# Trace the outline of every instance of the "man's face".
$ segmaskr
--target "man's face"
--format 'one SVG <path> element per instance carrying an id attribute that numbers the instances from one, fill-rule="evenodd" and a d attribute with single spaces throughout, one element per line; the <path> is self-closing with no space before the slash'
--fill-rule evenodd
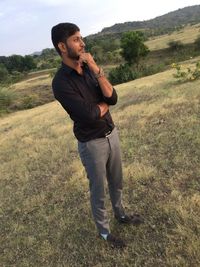
<path id="1" fill-rule="evenodd" d="M 73 35 L 68 38 L 65 44 L 66 45 L 67 53 L 68 57 L 73 60 L 78 60 L 80 55 L 80 54 L 85 52 L 85 45 L 83 41 L 82 37 L 79 31 Z"/>

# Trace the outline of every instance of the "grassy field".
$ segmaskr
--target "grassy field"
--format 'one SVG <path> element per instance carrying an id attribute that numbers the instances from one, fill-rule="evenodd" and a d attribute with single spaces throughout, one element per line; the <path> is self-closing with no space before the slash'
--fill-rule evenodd
<path id="1" fill-rule="evenodd" d="M 180 41 L 184 44 L 193 43 L 196 38 L 200 35 L 200 24 L 194 24 L 196 25 L 189 26 L 189 25 L 178 31 L 174 31 L 172 34 L 168 34 L 155 37 L 152 38 L 148 41 L 144 43 L 149 47 L 149 48 L 151 51 L 163 49 L 168 47 L 168 42 L 171 41 Z"/>
<path id="2" fill-rule="evenodd" d="M 14 110 L 13 111 L 17 110 L 30 108 L 34 107 L 53 101 L 54 99 L 51 86 L 51 80 L 52 80 L 49 74 L 50 73 L 35 72 L 37 73 L 31 75 L 34 77 L 29 78 L 12 85 L 9 89 L 15 94 L 16 98 L 12 105 L 10 106 L 10 110 Z"/>
<path id="3" fill-rule="evenodd" d="M 129 246 L 123 251 L 113 250 L 97 237 L 96 229 L 92 220 L 89 202 L 88 182 L 83 168 L 78 157 L 76 141 L 72 134 L 72 123 L 58 103 L 54 102 L 29 110 L 16 112 L 0 119 L 0 171 L 1 175 L 0 184 L 0 267 L 9 267 L 113 267 L 200 267 L 200 194 L 200 122 L 200 80 L 190 83 L 178 83 L 172 75 L 175 70 L 171 70 L 120 85 L 116 87 L 119 97 L 119 103 L 112 108 L 113 117 L 119 130 L 121 144 L 124 174 L 124 204 L 128 213 L 137 212 L 143 215 L 145 219 L 144 225 L 137 227 L 129 227 L 119 226 L 114 220 L 108 196 L 106 201 L 112 231 L 119 234 L 127 240 Z"/>

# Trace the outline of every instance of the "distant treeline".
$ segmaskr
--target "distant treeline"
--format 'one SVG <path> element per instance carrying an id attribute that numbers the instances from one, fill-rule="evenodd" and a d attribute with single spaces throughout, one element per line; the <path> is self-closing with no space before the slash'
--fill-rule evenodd
<path id="1" fill-rule="evenodd" d="M 58 58 L 55 49 L 50 49 L 49 48 L 42 50 L 42 51 L 40 55 L 27 55 L 23 56 L 19 55 L 12 55 L 7 57 L 5 56 L 0 56 L 0 83 L 7 84 L 8 84 L 19 81 L 20 80 L 24 77 L 31 71 L 35 71 L 40 70 L 57 67 L 58 65 Z"/>
<path id="2" fill-rule="evenodd" d="M 0 58 L 0 63 L 2 67 L 3 65 L 5 69 L 6 68 L 9 73 L 11 73 L 14 71 L 22 72 L 31 70 L 32 69 L 36 68 L 36 64 L 34 61 L 33 57 L 29 55 L 24 56 L 24 57 L 20 55 L 13 55 L 8 57 L 2 56 Z"/>
<path id="3" fill-rule="evenodd" d="M 36 64 L 33 57 L 29 55 L 23 56 L 25 57 L 18 55 L 13 55 L 8 57 L 2 56 L 0 58 L 0 82 L 2 82 L 6 83 L 15 77 L 21 77 L 20 73 L 22 73 L 27 72 L 31 70 L 36 69 Z"/>

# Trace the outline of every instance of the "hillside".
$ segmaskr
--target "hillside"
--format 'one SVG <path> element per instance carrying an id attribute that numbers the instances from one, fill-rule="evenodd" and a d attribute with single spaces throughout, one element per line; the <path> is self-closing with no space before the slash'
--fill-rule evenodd
<path id="1" fill-rule="evenodd" d="M 195 24 L 200 22 L 200 5 L 194 5 L 196 6 L 191 6 L 176 10 L 150 20 L 142 21 L 137 21 L 121 23 L 118 23 L 112 26 L 104 28 L 101 32 L 92 36 L 96 36 L 100 35 L 118 33 L 132 30 L 147 29 L 157 29 L 161 28 L 165 29 L 174 28 L 187 25 L 188 24 Z"/>
<path id="2" fill-rule="evenodd" d="M 116 87 L 119 97 L 118 105 L 112 107 L 112 113 L 120 134 L 124 172 L 124 204 L 129 212 L 135 211 L 142 214 L 145 218 L 145 224 L 138 228 L 132 227 L 124 228 L 115 222 L 112 216 L 110 201 L 107 201 L 112 230 L 123 236 L 128 242 L 128 247 L 122 252 L 113 250 L 106 246 L 103 241 L 97 238 L 96 230 L 91 217 L 89 199 L 88 182 L 77 153 L 77 145 L 72 133 L 72 123 L 58 103 L 54 102 L 29 110 L 16 112 L 0 119 L 0 163 L 0 204 L 1 234 L 0 261 L 2 266 L 10 266 L 21 267 L 29 266 L 56 267 L 62 266 L 69 267 L 109 267 L 113 266 L 122 267 L 148 267 L 152 266 L 167 267 L 195 267 L 200 265 L 199 239 L 200 231 L 200 220 L 199 216 L 200 208 L 199 183 L 200 147 L 200 80 L 190 83 L 178 83 L 172 75 L 175 70 L 168 71 L 120 85 Z M 185 68 L 195 63 L 196 59 L 184 64 Z"/>
<path id="3" fill-rule="evenodd" d="M 183 44 L 192 44 L 200 35 L 200 23 L 198 24 L 185 26 L 183 29 L 176 31 L 170 34 L 165 34 L 158 36 L 150 38 L 145 43 L 149 48 L 152 51 L 163 49 L 165 49 L 169 47 L 168 44 L 170 41 L 179 41 Z"/>

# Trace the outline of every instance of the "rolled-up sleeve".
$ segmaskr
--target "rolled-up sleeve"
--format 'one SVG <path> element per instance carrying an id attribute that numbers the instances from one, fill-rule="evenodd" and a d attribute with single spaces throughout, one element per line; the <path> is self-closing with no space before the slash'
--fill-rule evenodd
<path id="1" fill-rule="evenodd" d="M 107 97 L 103 96 L 104 100 L 104 102 L 108 104 L 109 105 L 115 105 L 117 103 L 118 97 L 115 89 L 113 87 L 113 91 L 111 97 Z"/>

